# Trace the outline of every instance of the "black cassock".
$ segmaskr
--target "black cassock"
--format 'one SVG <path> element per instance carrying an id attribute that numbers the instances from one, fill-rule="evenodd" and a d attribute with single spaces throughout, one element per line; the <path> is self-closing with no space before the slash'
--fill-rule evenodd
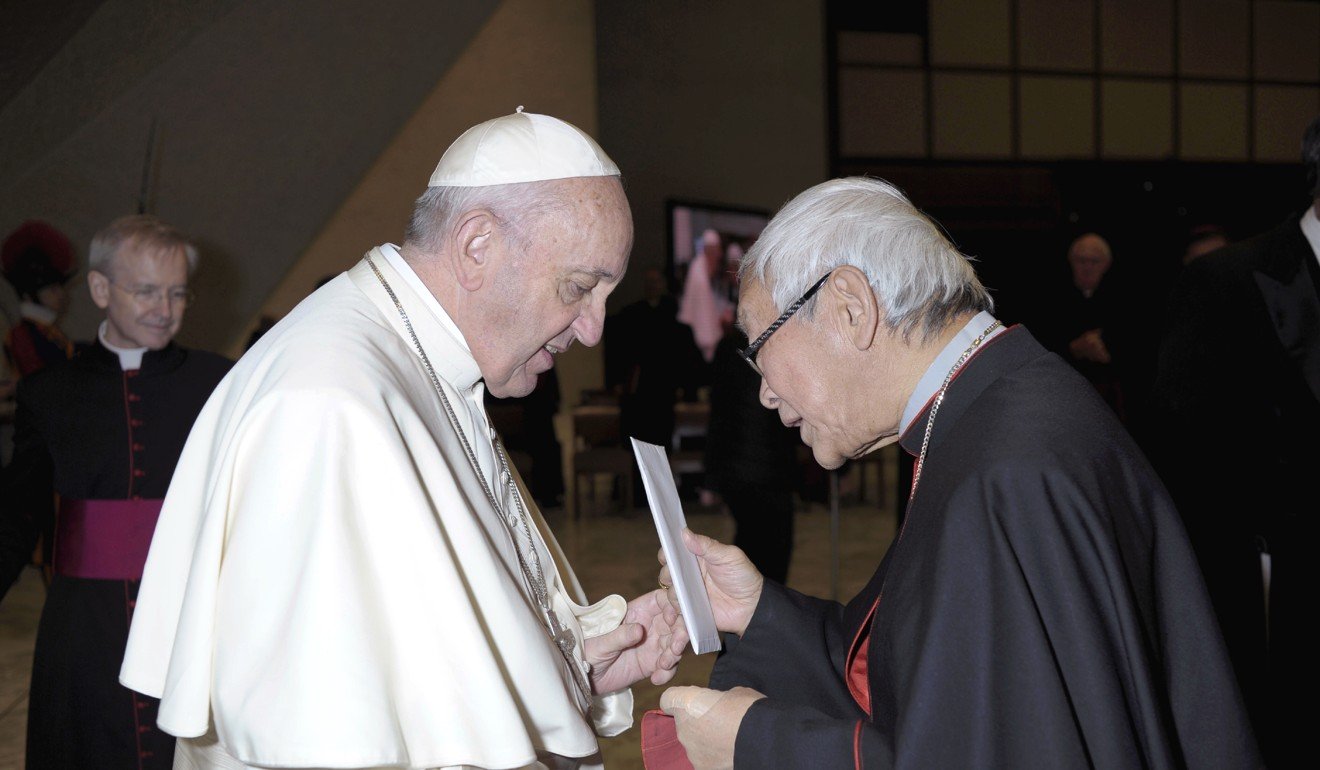
<path id="1" fill-rule="evenodd" d="M 68 363 L 51 367 L 20 381 L 15 422 L 15 453 L 3 476 L 4 508 L 0 513 L 0 596 L 8 589 L 31 554 L 36 535 L 54 515 L 53 492 L 59 495 L 63 512 L 76 501 L 149 503 L 163 498 L 194 419 L 231 364 L 222 357 L 173 345 L 144 355 L 140 370 L 122 371 L 118 356 L 97 343 L 82 350 Z M 175 739 L 155 728 L 157 702 L 118 685 L 118 676 L 140 581 L 75 577 L 66 573 L 61 561 L 66 529 L 55 542 L 55 572 L 39 624 L 33 667 L 28 720 L 27 767 L 32 768 L 171 768 Z M 108 545 L 93 539 L 79 545 L 90 558 L 104 556 L 105 547 L 121 547 L 121 538 Z"/>
<path id="2" fill-rule="evenodd" d="M 1266 757 L 1273 768 L 1314 766 L 1315 693 L 1320 684 L 1320 634 L 1314 621 L 1320 598 L 1320 515 L 1315 479 L 1320 467 L 1320 264 L 1295 215 L 1272 230 L 1199 259 L 1186 268 L 1171 296 L 1155 391 L 1158 426 L 1155 460 L 1186 522 Z M 1262 566 L 1262 549 L 1270 555 L 1268 604 Z"/>
<path id="3" fill-rule="evenodd" d="M 711 687 L 751 686 L 769 696 L 751 706 L 736 737 L 736 768 L 1033 767 L 1256 767 L 1259 757 L 1196 564 L 1173 504 L 1140 452 L 1089 383 L 1017 326 L 985 345 L 953 381 L 936 419 L 925 468 L 902 530 L 866 588 L 844 607 L 767 583 L 747 632 L 716 662 Z M 919 453 L 928 413 L 922 412 L 901 440 L 906 451 Z"/>

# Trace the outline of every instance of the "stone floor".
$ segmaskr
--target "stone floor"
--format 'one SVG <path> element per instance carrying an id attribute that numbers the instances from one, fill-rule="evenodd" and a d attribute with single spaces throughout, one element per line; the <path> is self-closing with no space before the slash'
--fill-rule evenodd
<path id="1" fill-rule="evenodd" d="M 605 502 L 588 506 L 583 518 L 575 522 L 558 510 L 546 513 L 591 599 L 617 592 L 631 598 L 656 586 L 658 539 L 646 511 L 623 513 L 605 511 Z M 44 594 L 39 574 L 30 568 L 0 605 L 0 770 L 22 768 L 27 710 L 27 691 L 36 626 Z M 839 593 L 844 600 L 862 588 L 894 536 L 893 490 L 894 460 L 891 449 L 885 450 L 885 504 L 876 502 L 877 465 L 843 474 L 841 486 Z M 831 594 L 830 517 L 825 504 L 800 504 L 796 519 L 794 550 L 790 569 L 789 586 L 825 598 Z M 637 727 L 615 738 L 601 740 L 606 766 L 612 770 L 641 770 Z M 688 514 L 690 528 L 728 542 L 732 535 L 732 519 L 718 511 L 693 508 Z M 715 656 L 690 656 L 682 662 L 673 684 L 705 684 Z M 634 687 L 636 715 L 657 706 L 662 689 L 646 682 Z M 858 499 L 859 471 L 868 473 L 869 501 Z"/>

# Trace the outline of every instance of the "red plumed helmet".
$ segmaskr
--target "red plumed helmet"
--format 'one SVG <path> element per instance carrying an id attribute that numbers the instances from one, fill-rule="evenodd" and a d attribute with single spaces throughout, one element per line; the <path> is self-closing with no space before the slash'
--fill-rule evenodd
<path id="1" fill-rule="evenodd" d="M 0 260 L 4 276 L 21 296 L 34 296 L 41 288 L 54 284 L 63 284 L 73 277 L 77 268 L 74 246 L 66 236 L 50 224 L 39 220 L 29 220 L 23 223 L 4 240 Z"/>

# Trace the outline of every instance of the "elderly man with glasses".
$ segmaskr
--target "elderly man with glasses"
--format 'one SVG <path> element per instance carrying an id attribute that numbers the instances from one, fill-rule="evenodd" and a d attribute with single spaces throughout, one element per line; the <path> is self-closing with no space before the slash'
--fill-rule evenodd
<path id="1" fill-rule="evenodd" d="M 55 532 L 53 575 L 37 636 L 29 702 L 27 767 L 170 768 L 173 764 L 174 737 L 156 730 L 157 702 L 119 685 L 118 673 L 157 516 L 190 427 L 231 362 L 217 355 L 181 347 L 173 342 L 192 297 L 188 284 L 198 260 L 197 250 L 180 232 L 151 216 L 129 216 L 116 220 L 95 236 L 90 247 L 88 283 L 92 299 L 105 313 L 96 342 L 79 350 L 70 362 L 50 366 L 20 381 L 15 428 L 15 454 L 0 487 L 0 596 L 6 592 L 28 561 L 38 532 L 49 527 Z M 56 493 L 60 504 L 57 518 L 53 506 Z"/>
<path id="2" fill-rule="evenodd" d="M 688 532 L 687 545 L 700 562 L 719 628 L 730 635 L 707 688 L 675 687 L 665 692 L 661 706 L 676 719 L 677 734 L 695 767 L 1258 767 L 1257 751 L 1199 573 L 1174 507 L 1141 453 L 1088 383 L 1020 326 L 1002 327 L 969 261 L 897 189 L 881 180 L 854 178 L 829 181 L 800 194 L 780 211 L 742 263 L 739 323 L 754 339 L 743 355 L 761 377 L 761 403 L 799 431 L 821 465 L 829 469 L 895 442 L 918 459 L 905 524 L 865 589 L 845 605 L 809 597 L 762 579 L 739 549 Z"/>

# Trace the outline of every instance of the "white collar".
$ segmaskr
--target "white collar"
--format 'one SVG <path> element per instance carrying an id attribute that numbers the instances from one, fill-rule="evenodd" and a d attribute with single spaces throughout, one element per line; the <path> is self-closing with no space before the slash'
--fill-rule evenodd
<path id="1" fill-rule="evenodd" d="M 143 356 L 148 349 L 147 347 L 133 348 L 124 348 L 116 346 L 109 342 L 106 335 L 108 320 L 102 322 L 98 330 L 98 341 L 107 349 L 118 356 L 122 370 L 127 371 L 140 369 Z"/>
<path id="2" fill-rule="evenodd" d="M 1313 255 L 1320 261 L 1320 220 L 1317 216 L 1314 204 L 1307 208 L 1300 221 L 1300 227 L 1312 250 Z"/>
<path id="3" fill-rule="evenodd" d="M 409 288 L 435 316 L 444 332 L 462 349 L 462 355 L 446 356 L 431 362 L 438 368 L 445 369 L 442 373 L 445 379 L 460 390 L 469 391 L 481 378 L 481 373 L 463 333 L 440 303 L 400 253 L 397 246 L 383 243 L 378 249 L 388 263 L 402 278 Z"/>
<path id="4" fill-rule="evenodd" d="M 936 394 L 953 365 L 974 340 L 988 327 L 995 322 L 994 316 L 985 311 L 981 311 L 972 318 L 946 345 L 927 368 L 910 397 L 904 410 L 899 427 L 899 436 L 904 435 L 913 421 L 917 418 L 929 402 Z M 1005 328 L 1001 325 L 988 335 L 982 344 L 1004 332 Z"/>
<path id="5" fill-rule="evenodd" d="M 29 320 L 48 326 L 54 325 L 58 318 L 58 314 L 52 309 L 40 304 L 24 300 L 19 303 L 19 313 L 22 318 Z"/>

